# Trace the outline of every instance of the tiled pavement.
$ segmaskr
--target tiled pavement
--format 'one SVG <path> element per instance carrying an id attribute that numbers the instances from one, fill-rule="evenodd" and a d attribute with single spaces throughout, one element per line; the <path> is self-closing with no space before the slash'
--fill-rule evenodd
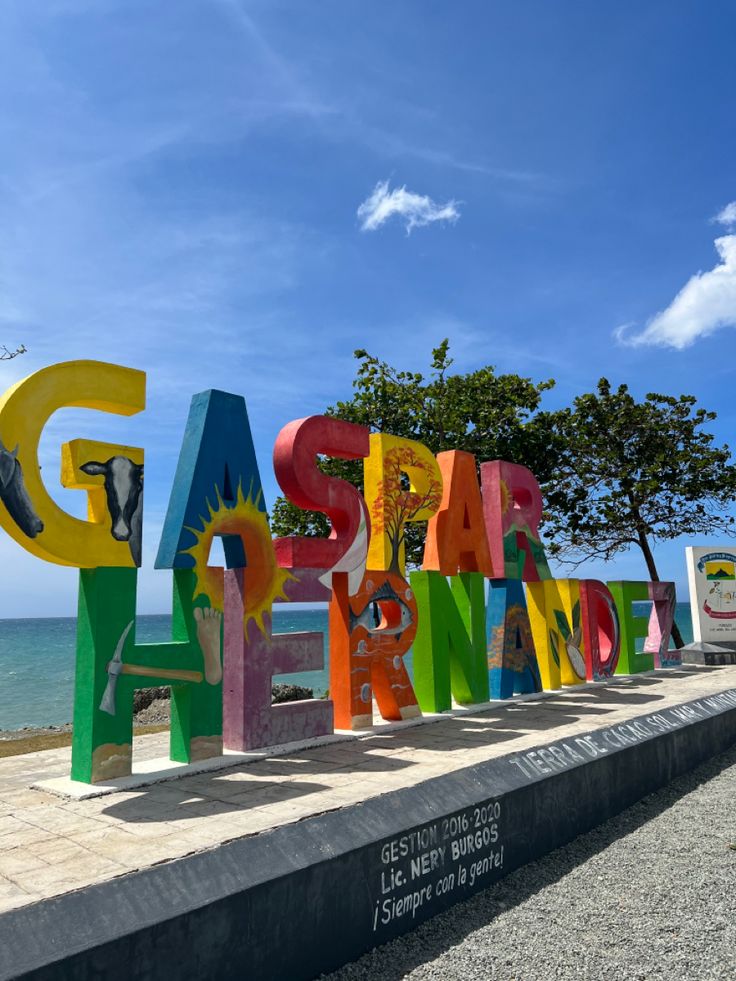
<path id="1" fill-rule="evenodd" d="M 221 844 L 225 842 L 415 784 L 452 770 L 582 733 L 736 687 L 736 667 L 689 667 L 681 671 L 664 671 L 566 691 L 537 700 L 490 704 L 468 714 L 438 719 L 408 728 L 381 728 L 360 739 L 318 746 L 206 773 L 196 774 L 135 790 L 82 800 L 68 800 L 30 787 L 37 781 L 69 773 L 70 749 L 59 749 L 0 760 L 0 912 Z M 137 737 L 133 754 L 136 761 L 166 755 L 167 733 Z"/>

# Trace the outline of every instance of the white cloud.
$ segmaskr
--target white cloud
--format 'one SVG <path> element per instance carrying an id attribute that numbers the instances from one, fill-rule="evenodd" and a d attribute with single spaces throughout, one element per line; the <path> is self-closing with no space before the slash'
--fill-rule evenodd
<path id="1" fill-rule="evenodd" d="M 640 334 L 633 336 L 623 336 L 628 325 L 613 332 L 617 340 L 631 346 L 651 345 L 668 346 L 680 350 L 690 346 L 700 337 L 706 337 L 722 327 L 736 326 L 736 233 L 717 238 L 714 243 L 721 260 L 713 269 L 693 275 L 666 309 L 656 314 Z M 725 224 L 736 221 L 736 202 L 731 202 L 716 219 Z"/>
<path id="2" fill-rule="evenodd" d="M 736 201 L 732 201 L 725 206 L 713 219 L 713 221 L 730 228 L 731 226 L 736 225 Z"/>
<path id="3" fill-rule="evenodd" d="M 455 201 L 451 200 L 443 204 L 436 203 L 428 195 L 421 195 L 408 191 L 405 185 L 389 191 L 389 181 L 382 181 L 377 184 L 372 193 L 358 208 L 357 215 L 361 222 L 361 231 L 375 231 L 396 214 L 405 221 L 407 234 L 411 234 L 412 228 L 425 226 L 436 221 L 456 222 L 460 215 Z"/>

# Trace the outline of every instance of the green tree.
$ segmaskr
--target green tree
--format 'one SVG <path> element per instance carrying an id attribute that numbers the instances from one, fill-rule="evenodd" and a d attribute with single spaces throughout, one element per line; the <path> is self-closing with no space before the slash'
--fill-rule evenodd
<path id="1" fill-rule="evenodd" d="M 497 374 L 491 365 L 466 373 L 451 373 L 453 360 L 449 355 L 449 342 L 446 338 L 433 350 L 429 376 L 416 372 L 400 371 L 362 349 L 355 352 L 358 365 L 352 398 L 327 409 L 326 414 L 367 426 L 374 432 L 383 432 L 420 441 L 434 453 L 451 449 L 463 449 L 475 454 L 478 462 L 499 458 L 527 465 L 542 481 L 551 475 L 556 458 L 551 441 L 553 434 L 542 417 L 539 422 L 532 422 L 543 393 L 555 384 L 552 380 L 537 383 L 514 374 Z M 329 528 L 325 515 L 302 511 L 279 497 L 273 507 L 271 525 L 275 535 L 327 535 Z M 327 459 L 320 464 L 326 473 L 346 479 L 362 490 L 362 462 Z M 406 526 L 406 553 L 408 565 L 417 566 L 421 563 L 426 523 L 416 522 Z"/>
<path id="2" fill-rule="evenodd" d="M 660 580 L 652 549 L 653 543 L 681 536 L 720 533 L 733 534 L 734 517 L 727 512 L 736 494 L 736 467 L 730 463 L 729 447 L 714 445 L 714 437 L 702 427 L 716 418 L 716 414 L 697 407 L 695 397 L 684 395 L 677 397 L 651 393 L 638 402 L 624 384 L 614 391 L 607 379 L 601 378 L 596 392 L 576 397 L 572 407 L 545 416 L 544 426 L 553 430 L 559 459 L 553 477 L 544 487 L 546 505 L 545 530 L 551 554 L 574 565 L 592 557 L 607 560 L 633 545 L 641 549 L 651 581 Z M 684 642 L 676 626 L 672 637 L 679 647 Z"/>

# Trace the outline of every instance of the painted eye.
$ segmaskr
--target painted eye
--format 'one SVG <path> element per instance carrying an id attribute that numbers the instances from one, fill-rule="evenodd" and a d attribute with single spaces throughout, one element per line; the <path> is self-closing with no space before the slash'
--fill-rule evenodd
<path id="1" fill-rule="evenodd" d="M 362 639 L 359 642 L 357 646 L 357 653 L 361 654 L 365 653 L 367 648 L 366 641 Z"/>
<path id="2" fill-rule="evenodd" d="M 367 682 L 361 686 L 360 696 L 361 700 L 365 703 L 369 703 L 371 696 L 371 689 L 369 684 Z"/>
<path id="3" fill-rule="evenodd" d="M 409 601 L 412 599 L 413 595 L 412 591 L 409 587 L 405 592 L 404 595 L 406 600 Z"/>
<path id="4" fill-rule="evenodd" d="M 401 666 L 402 662 L 401 657 L 397 655 L 398 656 L 394 656 L 393 661 L 393 665 L 394 669 L 399 670 Z"/>

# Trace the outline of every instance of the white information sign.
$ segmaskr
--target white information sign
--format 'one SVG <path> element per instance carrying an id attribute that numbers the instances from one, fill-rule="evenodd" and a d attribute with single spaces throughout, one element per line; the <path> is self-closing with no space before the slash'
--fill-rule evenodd
<path id="1" fill-rule="evenodd" d="M 736 644 L 736 548 L 725 547 L 688 547 L 686 550 L 694 642 Z"/>

